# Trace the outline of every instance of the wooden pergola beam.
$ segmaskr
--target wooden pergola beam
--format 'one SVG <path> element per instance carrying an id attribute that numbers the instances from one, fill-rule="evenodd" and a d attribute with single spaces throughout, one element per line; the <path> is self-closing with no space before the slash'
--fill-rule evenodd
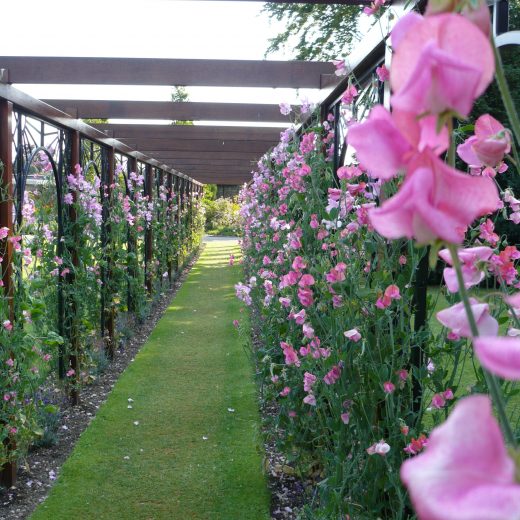
<path id="1" fill-rule="evenodd" d="M 283 129 L 278 127 L 255 127 L 231 126 L 175 125 L 136 124 L 93 124 L 92 126 L 102 131 L 108 136 L 119 139 L 137 139 L 141 138 L 160 139 L 187 139 L 191 140 L 212 139 L 268 141 L 278 140 Z"/>
<path id="2" fill-rule="evenodd" d="M 188 151 L 197 152 L 202 151 L 243 152 L 256 152 L 262 154 L 272 146 L 277 144 L 278 140 L 269 141 L 245 141 L 209 139 L 203 140 L 184 140 L 162 139 L 136 139 L 131 141 L 136 144 L 136 148 L 146 153 L 148 152 L 153 156 L 154 152 L 159 151 Z"/>
<path id="3" fill-rule="evenodd" d="M 224 160 L 230 159 L 235 160 L 248 160 L 257 162 L 259 158 L 263 155 L 263 153 L 243 152 L 200 151 L 195 154 L 193 151 L 158 151 L 154 154 L 154 158 L 164 161 L 168 159 L 172 160 L 179 159 L 190 159 L 197 158 L 207 160 L 217 159 Z"/>
<path id="4" fill-rule="evenodd" d="M 61 100 L 45 99 L 44 102 L 76 118 L 129 119 L 184 120 L 196 121 L 200 120 L 215 121 L 237 121 L 283 123 L 289 124 L 291 120 L 289 116 L 282 115 L 278 105 L 262 104 L 228 103 L 193 102 L 145 101 L 95 100 Z"/>
<path id="5" fill-rule="evenodd" d="M 115 58 L 71 57 L 25 57 L 2 56 L 0 60 L 0 68 L 8 70 L 8 83 L 42 84 L 157 85 L 172 86 L 177 85 L 192 86 L 253 87 L 288 88 L 322 88 L 322 76 L 334 75 L 334 64 L 327 62 L 293 61 L 274 61 L 186 59 Z"/>

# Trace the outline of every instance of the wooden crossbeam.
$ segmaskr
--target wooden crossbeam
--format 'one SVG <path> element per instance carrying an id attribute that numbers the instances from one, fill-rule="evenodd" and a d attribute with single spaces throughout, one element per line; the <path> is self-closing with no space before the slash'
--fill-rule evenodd
<path id="1" fill-rule="evenodd" d="M 210 139 L 268 141 L 278 140 L 283 129 L 278 127 L 255 127 L 233 126 L 177 125 L 133 124 L 93 124 L 92 126 L 106 133 L 108 136 L 123 140 L 128 138 L 133 139 L 144 138 L 157 139 L 187 139 L 191 140 Z"/>
<path id="2" fill-rule="evenodd" d="M 302 88 L 321 88 L 323 76 L 334 75 L 334 64 L 326 62 L 294 61 L 273 61 L 186 59 L 114 58 L 72 57 L 35 57 L 5 56 L 0 58 L 0 68 L 8 70 L 8 82 L 13 83 L 40 84 L 84 84 L 115 85 L 165 85 L 241 87 Z"/>
<path id="3" fill-rule="evenodd" d="M 141 150 L 145 153 L 149 152 L 153 157 L 154 151 L 190 151 L 197 152 L 201 151 L 244 152 L 257 152 L 261 154 L 268 150 L 271 146 L 276 144 L 279 141 L 266 142 L 268 141 L 252 141 L 220 140 L 216 139 L 208 140 L 185 140 L 163 139 L 138 139 L 134 141 L 137 149 Z"/>
<path id="4" fill-rule="evenodd" d="M 231 121 L 268 122 L 289 124 L 291 120 L 289 116 L 282 115 L 278 105 L 262 104 L 228 103 L 193 102 L 145 101 L 95 100 L 56 100 L 48 99 L 43 101 L 76 118 L 130 119 L 183 120 Z"/>

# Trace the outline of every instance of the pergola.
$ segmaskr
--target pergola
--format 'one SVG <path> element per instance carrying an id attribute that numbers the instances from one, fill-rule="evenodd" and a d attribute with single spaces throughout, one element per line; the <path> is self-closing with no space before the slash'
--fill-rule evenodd
<path id="1" fill-rule="evenodd" d="M 49 99 L 44 102 L 76 119 L 121 119 L 194 121 L 194 125 L 140 124 L 91 124 L 106 135 L 155 160 L 202 183 L 237 185 L 249 181 L 254 164 L 267 150 L 278 142 L 281 129 L 280 123 L 290 124 L 290 118 L 281 114 L 278 105 L 261 104 L 193 102 L 84 100 Z M 333 64 L 324 62 L 178 59 L 32 57 L 0 57 L 3 83 L 12 84 L 131 85 L 227 87 L 302 88 L 321 89 L 333 86 L 338 82 Z M 251 123 L 246 126 L 196 125 L 202 121 Z M 260 128 L 256 123 L 271 124 Z"/>

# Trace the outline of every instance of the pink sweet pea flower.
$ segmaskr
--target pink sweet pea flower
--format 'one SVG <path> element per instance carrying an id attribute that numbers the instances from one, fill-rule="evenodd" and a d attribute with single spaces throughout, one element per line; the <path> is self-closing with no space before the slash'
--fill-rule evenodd
<path id="1" fill-rule="evenodd" d="M 383 389 L 386 394 L 390 394 L 394 392 L 396 387 L 395 386 L 392 382 L 388 381 L 387 380 L 384 384 L 383 382 Z"/>
<path id="2" fill-rule="evenodd" d="M 332 368 L 323 378 L 324 382 L 328 385 L 332 385 L 333 384 L 340 378 L 341 374 L 341 370 L 339 366 L 336 365 L 332 367 Z"/>
<path id="3" fill-rule="evenodd" d="M 317 380 L 317 376 L 313 375 L 312 373 L 306 372 L 304 374 L 304 391 L 308 393 L 312 390 L 313 385 L 315 384 Z"/>
<path id="4" fill-rule="evenodd" d="M 298 298 L 300 302 L 304 307 L 308 307 L 312 305 L 313 303 L 313 294 L 312 290 L 300 287 L 298 290 Z"/>
<path id="5" fill-rule="evenodd" d="M 478 247 L 461 249 L 457 252 L 462 265 L 464 283 L 465 289 L 478 284 L 484 279 L 484 273 L 475 265 L 479 262 L 487 262 L 493 254 L 493 250 L 489 247 L 482 246 Z M 447 288 L 449 292 L 454 293 L 458 291 L 458 282 L 456 272 L 454 268 L 445 268 L 443 273 Z M 453 265 L 451 254 L 448 249 L 443 249 L 439 252 L 439 256 L 447 263 Z"/>
<path id="6" fill-rule="evenodd" d="M 487 369 L 488 371 L 505 379 L 516 381 L 520 380 L 520 337 L 514 336 L 485 336 L 484 335 L 473 339 L 473 345 L 475 353 L 483 367 Z"/>
<path id="7" fill-rule="evenodd" d="M 488 167 L 495 168 L 503 161 L 504 155 L 510 152 L 511 148 L 511 138 L 509 132 L 505 129 L 501 123 L 488 114 L 485 114 L 478 118 L 475 124 L 475 135 L 469 138 L 457 147 L 457 152 L 460 158 L 473 168 Z"/>
<path id="8" fill-rule="evenodd" d="M 384 64 L 376 68 L 376 76 L 377 74 L 379 80 L 382 82 L 388 81 L 390 77 L 390 75 L 389 71 Z"/>
<path id="9" fill-rule="evenodd" d="M 301 256 L 296 256 L 293 261 L 292 264 L 292 268 L 297 272 L 300 270 L 305 268 L 306 267 L 306 263 L 304 261 Z"/>
<path id="10" fill-rule="evenodd" d="M 446 403 L 446 401 L 443 395 L 439 394 L 435 394 L 432 399 L 431 404 L 432 408 L 438 409 L 443 408 Z"/>
<path id="11" fill-rule="evenodd" d="M 395 108 L 421 114 L 427 113 L 438 114 L 448 111 L 452 111 L 462 116 L 467 117 L 476 98 L 482 94 L 493 79 L 494 71 L 494 58 L 489 40 L 476 26 L 459 14 L 442 14 L 423 18 L 417 14 L 413 13 L 405 16 L 397 23 L 392 32 L 392 46 L 394 50 L 391 72 L 391 86 L 394 93 L 391 103 Z"/>
<path id="12" fill-rule="evenodd" d="M 345 424 L 349 424 L 350 418 L 350 414 L 347 412 L 343 413 L 342 413 L 340 417 L 341 417 L 342 422 Z"/>
<path id="13" fill-rule="evenodd" d="M 311 406 L 316 406 L 316 399 L 314 395 L 312 394 L 308 394 L 303 400 L 303 401 L 305 404 L 309 404 Z"/>
<path id="14" fill-rule="evenodd" d="M 286 397 L 291 391 L 291 388 L 287 386 L 283 388 L 283 390 L 278 394 L 282 397 Z"/>
<path id="15" fill-rule="evenodd" d="M 301 278 L 297 284 L 301 287 L 308 287 L 312 285 L 314 285 L 315 281 L 312 275 L 308 274 L 304 274 Z"/>
<path id="16" fill-rule="evenodd" d="M 355 148 L 357 157 L 368 171 L 371 176 L 385 180 L 389 179 L 406 169 L 416 153 L 420 152 L 429 147 L 436 155 L 446 151 L 448 144 L 448 134 L 445 127 L 438 135 L 436 129 L 436 118 L 432 116 L 425 117 L 418 119 L 414 113 L 399 111 L 392 113 L 382 106 L 378 105 L 371 110 L 368 118 L 364 121 L 353 125 L 349 127 L 347 138 L 348 143 Z"/>
<path id="17" fill-rule="evenodd" d="M 461 302 L 448 308 L 439 311 L 436 316 L 439 322 L 446 327 L 450 329 L 459 336 L 468 338 L 472 336 L 469 324 L 463 303 Z M 480 336 L 497 336 L 499 327 L 498 322 L 489 313 L 489 308 L 488 304 L 480 303 L 475 298 L 470 298 L 470 302 L 473 313 Z"/>
<path id="18" fill-rule="evenodd" d="M 362 337 L 358 330 L 354 328 L 344 332 L 344 336 L 348 339 L 352 341 L 356 342 L 360 341 Z"/>
<path id="19" fill-rule="evenodd" d="M 382 440 L 377 443 L 376 443 L 371 446 L 366 450 L 369 455 L 377 454 L 383 456 L 385 456 L 390 450 L 391 449 L 389 445 L 382 439 Z"/>
<path id="20" fill-rule="evenodd" d="M 515 478 L 515 464 L 509 456 L 499 427 L 493 415 L 490 399 L 486 396 L 474 395 L 459 401 L 445 423 L 434 429 L 428 440 L 428 446 L 425 452 L 404 462 L 401 468 L 401 478 L 408 489 L 414 506 L 420 520 L 518 520 L 520 508 L 520 487 Z"/>
<path id="21" fill-rule="evenodd" d="M 414 238 L 420 243 L 427 243 L 437 239 L 459 244 L 463 240 L 466 228 L 478 217 L 496 210 L 499 202 L 498 190 L 490 178 L 469 176 L 451 168 L 435 156 L 430 155 L 428 163 L 409 173 L 397 194 L 383 203 L 381 207 L 369 210 L 370 222 L 377 232 L 387 238 L 394 239 L 403 237 Z"/>
<path id="22" fill-rule="evenodd" d="M 281 342 L 280 345 L 284 353 L 285 358 L 285 362 L 288 366 L 293 364 L 298 367 L 301 365 L 300 361 L 297 353 L 291 345 L 285 342 Z"/>

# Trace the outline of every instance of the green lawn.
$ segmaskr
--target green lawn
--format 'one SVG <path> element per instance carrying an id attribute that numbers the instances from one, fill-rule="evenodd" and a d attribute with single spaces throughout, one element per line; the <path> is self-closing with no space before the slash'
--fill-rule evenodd
<path id="1" fill-rule="evenodd" d="M 268 520 L 270 499 L 262 469 L 257 401 L 251 366 L 233 327 L 232 320 L 238 316 L 240 305 L 234 295 L 234 285 L 240 277 L 240 266 L 228 266 L 229 253 L 239 256 L 237 240 L 209 242 L 204 252 L 146 344 L 115 386 L 108 400 L 79 441 L 48 498 L 31 517 L 32 520 L 86 519 L 253 520 Z"/>

